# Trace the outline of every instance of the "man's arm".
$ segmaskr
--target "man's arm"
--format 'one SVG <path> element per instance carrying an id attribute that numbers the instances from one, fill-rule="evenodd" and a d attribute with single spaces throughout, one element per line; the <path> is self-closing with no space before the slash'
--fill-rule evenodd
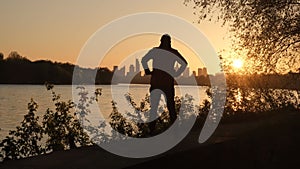
<path id="1" fill-rule="evenodd" d="M 188 63 L 187 62 L 181 54 L 176 50 L 176 54 L 178 57 L 178 59 L 176 60 L 180 65 L 179 69 L 176 71 L 175 76 L 176 77 L 180 76 L 184 71 L 186 68 Z"/>
<path id="2" fill-rule="evenodd" d="M 151 74 L 151 70 L 150 72 L 148 65 L 148 61 L 151 59 L 153 59 L 153 53 L 151 49 L 142 59 L 141 62 L 144 69 L 146 75 L 150 75 Z"/>

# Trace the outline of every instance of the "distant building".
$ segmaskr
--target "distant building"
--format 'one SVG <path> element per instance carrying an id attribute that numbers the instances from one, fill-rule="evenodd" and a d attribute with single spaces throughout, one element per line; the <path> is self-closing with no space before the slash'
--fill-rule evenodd
<path id="1" fill-rule="evenodd" d="M 203 68 L 198 68 L 198 76 L 207 76 L 207 68 L 205 67 Z"/>
<path id="2" fill-rule="evenodd" d="M 119 70 L 121 75 L 124 76 L 125 76 L 125 66 L 124 66 Z"/>
<path id="3" fill-rule="evenodd" d="M 197 75 L 196 76 L 196 71 L 193 71 L 192 76 L 196 77 Z"/>
<path id="4" fill-rule="evenodd" d="M 184 70 L 183 75 L 183 77 L 187 77 L 186 78 L 190 76 L 190 68 L 188 67 Z"/>
<path id="5" fill-rule="evenodd" d="M 128 70 L 127 76 L 129 77 L 133 76 L 135 72 L 134 69 L 134 65 L 131 64 L 129 67 L 129 72 Z"/>
<path id="6" fill-rule="evenodd" d="M 137 73 L 140 72 L 140 64 L 138 59 L 136 59 L 136 71 Z"/>
<path id="7" fill-rule="evenodd" d="M 121 77 L 124 77 L 125 75 L 125 66 L 123 66 L 120 70 L 119 68 L 117 75 Z"/>
<path id="8" fill-rule="evenodd" d="M 203 75 L 206 76 L 208 75 L 207 70 L 207 68 L 205 66 L 203 69 Z"/>
<path id="9" fill-rule="evenodd" d="M 133 73 L 134 71 L 134 65 L 130 65 L 129 68 L 129 73 Z"/>
<path id="10" fill-rule="evenodd" d="M 118 70 L 118 66 L 113 66 L 113 72 L 117 72 Z"/>
<path id="11" fill-rule="evenodd" d="M 198 76 L 204 75 L 203 74 L 203 69 L 202 68 L 198 68 Z"/>

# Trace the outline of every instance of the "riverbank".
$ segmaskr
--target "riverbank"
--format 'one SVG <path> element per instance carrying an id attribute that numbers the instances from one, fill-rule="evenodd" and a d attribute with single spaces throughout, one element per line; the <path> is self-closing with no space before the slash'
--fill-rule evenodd
<path id="1" fill-rule="evenodd" d="M 187 150 L 181 152 L 168 155 L 136 165 L 126 168 L 129 169 L 136 169 L 141 168 L 145 169 L 156 168 L 181 168 L 190 169 L 201 168 L 218 169 L 222 168 L 239 169 L 251 169 L 255 168 L 274 169 L 278 168 L 287 169 L 299 168 L 300 164 L 299 158 L 300 146 L 300 136 L 299 132 L 300 128 L 300 112 L 288 112 L 287 110 L 286 114 L 277 114 L 271 117 L 257 120 L 241 124 L 237 123 L 233 124 L 220 125 L 215 134 L 206 145 Z"/>
<path id="2" fill-rule="evenodd" d="M 199 125 L 196 124 L 193 130 L 181 143 L 171 150 L 161 155 L 152 158 L 140 159 L 131 159 L 118 156 L 109 153 L 97 146 L 85 147 L 67 151 L 55 152 L 50 154 L 12 161 L 6 161 L 0 164 L 0 168 L 7 169 L 44 169 L 57 168 L 55 169 L 100 168 L 110 169 L 119 168 L 127 168 L 131 169 L 142 168 L 231 168 L 297 168 L 300 164 L 299 160 L 300 144 L 300 112 L 287 110 L 279 113 L 274 113 L 269 116 L 265 116 L 247 121 L 220 124 L 213 136 L 204 144 L 198 144 L 197 141 L 199 134 Z"/>

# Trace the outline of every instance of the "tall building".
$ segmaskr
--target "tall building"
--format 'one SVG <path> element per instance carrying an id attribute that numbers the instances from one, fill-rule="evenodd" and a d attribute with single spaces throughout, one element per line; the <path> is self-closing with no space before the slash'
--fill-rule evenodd
<path id="1" fill-rule="evenodd" d="M 198 76 L 207 76 L 207 68 L 205 67 L 201 68 L 198 68 Z"/>
<path id="2" fill-rule="evenodd" d="M 123 66 L 119 71 L 118 69 L 118 74 L 120 77 L 124 77 L 125 75 L 125 66 Z"/>
<path id="3" fill-rule="evenodd" d="M 196 71 L 193 71 L 192 74 L 192 76 L 196 77 Z"/>
<path id="4" fill-rule="evenodd" d="M 189 77 L 190 73 L 190 68 L 188 67 L 184 70 L 183 75 L 183 77 Z"/>
<path id="5" fill-rule="evenodd" d="M 130 65 L 129 68 L 129 72 L 132 73 L 134 72 L 134 65 Z"/>
<path id="6" fill-rule="evenodd" d="M 207 73 L 207 68 L 205 66 L 203 69 L 203 75 L 205 76 L 209 75 Z"/>
<path id="7" fill-rule="evenodd" d="M 129 77 L 134 75 L 135 71 L 134 69 L 134 65 L 131 64 L 129 67 L 129 71 L 127 73 L 128 78 Z"/>
<path id="8" fill-rule="evenodd" d="M 118 66 L 113 66 L 113 72 L 117 72 L 118 70 Z"/>
<path id="9" fill-rule="evenodd" d="M 203 74 L 203 69 L 202 68 L 198 68 L 198 76 L 202 76 Z"/>
<path id="10" fill-rule="evenodd" d="M 138 59 L 136 59 L 136 71 L 137 73 L 140 72 L 140 64 Z"/>

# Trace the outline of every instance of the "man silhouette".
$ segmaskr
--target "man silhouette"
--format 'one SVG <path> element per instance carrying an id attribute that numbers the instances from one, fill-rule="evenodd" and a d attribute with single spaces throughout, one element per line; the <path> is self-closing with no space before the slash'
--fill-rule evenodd
<path id="1" fill-rule="evenodd" d="M 174 78 L 182 74 L 185 69 L 187 65 L 187 62 L 179 52 L 171 47 L 171 38 L 168 34 L 164 34 L 161 38 L 159 47 L 155 47 L 148 52 L 142 59 L 142 65 L 145 71 L 145 75 L 151 75 L 150 99 L 151 108 L 150 113 L 150 119 L 155 119 L 152 117 L 156 117 L 158 106 L 160 99 L 161 95 L 164 95 L 169 113 L 170 119 L 171 124 L 176 120 L 177 116 L 175 109 L 174 94 L 175 96 L 174 85 Z M 152 121 L 149 125 L 150 132 L 154 132 L 156 121 Z M 152 66 L 153 68 L 151 72 L 147 63 L 152 59 Z M 178 70 L 175 70 L 175 63 L 179 64 L 180 66 Z"/>

